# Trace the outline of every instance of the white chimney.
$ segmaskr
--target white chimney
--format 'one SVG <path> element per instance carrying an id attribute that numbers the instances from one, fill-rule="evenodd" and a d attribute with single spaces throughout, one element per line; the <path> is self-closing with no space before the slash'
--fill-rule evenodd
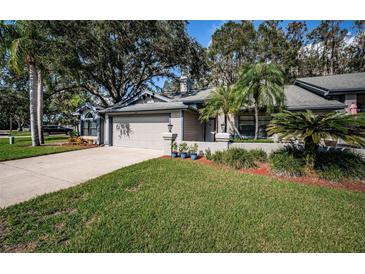
<path id="1" fill-rule="evenodd" d="M 191 79 L 187 76 L 184 74 L 182 74 L 180 78 L 180 90 L 181 94 L 185 94 L 190 91 L 191 91 L 192 86 Z"/>

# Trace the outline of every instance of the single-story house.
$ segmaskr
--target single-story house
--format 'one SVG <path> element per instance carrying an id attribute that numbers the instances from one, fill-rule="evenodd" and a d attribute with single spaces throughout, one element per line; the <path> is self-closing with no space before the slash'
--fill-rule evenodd
<path id="1" fill-rule="evenodd" d="M 216 133 L 223 132 L 223 125 L 224 117 L 213 117 L 207 122 L 199 121 L 199 110 L 203 105 L 205 101 L 214 88 L 209 88 L 201 90 L 192 90 L 186 77 L 181 79 L 180 88 L 177 96 L 173 96 L 145 91 L 135 98 L 124 104 L 118 104 L 102 110 L 98 110 L 100 125 L 99 129 L 100 133 L 99 143 L 114 146 L 120 146 L 161 149 L 163 145 L 162 134 L 168 131 L 168 125 L 172 124 L 172 132 L 177 134 L 176 141 L 214 142 Z M 304 78 L 298 79 L 291 85 L 285 86 L 284 90 L 286 98 L 286 108 L 291 111 L 303 111 L 309 109 L 317 112 L 340 111 L 345 111 L 352 102 L 357 103 L 360 111 L 364 111 L 365 101 L 365 73 L 353 73 L 340 75 Z M 254 113 L 243 110 L 234 119 L 237 127 L 243 136 L 249 138 L 254 136 Z M 266 138 L 266 127 L 270 120 L 270 116 L 262 112 L 259 118 L 260 132 L 260 138 Z M 227 129 L 233 134 L 232 128 Z"/>
<path id="2" fill-rule="evenodd" d="M 87 103 L 77 109 L 73 114 L 78 117 L 79 124 L 78 122 L 77 129 L 78 133 L 82 138 L 91 139 L 95 140 L 96 143 L 101 143 L 101 136 L 105 133 L 103 132 L 104 124 L 103 115 L 99 115 L 98 111 L 103 110 L 103 107 L 95 106 L 89 103 Z"/>

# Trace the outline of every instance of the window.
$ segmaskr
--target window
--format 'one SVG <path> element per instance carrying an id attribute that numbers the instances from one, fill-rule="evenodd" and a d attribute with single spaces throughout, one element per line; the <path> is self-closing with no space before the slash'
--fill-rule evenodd
<path id="1" fill-rule="evenodd" d="M 89 112 L 85 115 L 85 119 L 93 119 L 93 116 L 91 112 Z"/>
<path id="2" fill-rule="evenodd" d="M 240 115 L 239 117 L 239 121 L 238 128 L 241 135 L 245 138 L 254 138 L 255 132 L 255 120 L 254 115 Z M 268 125 L 272 117 L 268 116 L 259 116 L 259 138 L 267 138 L 266 126 Z"/>
<path id="3" fill-rule="evenodd" d="M 97 122 L 94 120 L 85 120 L 83 121 L 82 122 L 82 135 L 87 136 L 97 136 Z"/>

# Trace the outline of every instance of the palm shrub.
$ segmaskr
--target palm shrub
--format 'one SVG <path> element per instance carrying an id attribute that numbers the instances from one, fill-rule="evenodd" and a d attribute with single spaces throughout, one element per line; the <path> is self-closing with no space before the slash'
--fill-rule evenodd
<path id="1" fill-rule="evenodd" d="M 321 141 L 331 138 L 336 140 L 341 139 L 347 143 L 353 145 L 364 145 L 365 130 L 364 116 L 353 117 L 345 113 L 338 113 L 332 112 L 330 113 L 316 114 L 308 110 L 305 112 L 294 112 L 284 111 L 275 115 L 269 125 L 267 130 L 269 135 L 278 134 L 279 138 L 286 140 L 290 140 L 295 139 L 304 142 L 305 161 L 306 167 L 312 170 L 314 167 L 316 155 Z"/>
<path id="2" fill-rule="evenodd" d="M 270 114 L 275 108 L 279 108 L 283 106 L 285 100 L 284 85 L 285 78 L 281 69 L 275 64 L 258 63 L 244 67 L 240 72 L 238 81 L 235 85 L 241 95 L 249 101 L 248 108 L 253 108 L 255 115 L 255 140 L 258 138 L 259 126 L 258 118 L 260 109 L 264 109 Z"/>
<path id="3" fill-rule="evenodd" d="M 231 117 L 231 115 L 235 115 L 239 113 L 241 107 L 244 103 L 245 98 L 242 93 L 238 92 L 238 90 L 231 87 L 221 86 L 213 91 L 208 97 L 201 111 L 200 115 L 200 119 L 204 121 L 208 121 L 210 117 L 215 117 L 219 115 L 224 115 L 225 121 L 225 131 L 227 131 L 227 120 L 237 135 L 241 138 L 241 136 L 234 122 Z"/>

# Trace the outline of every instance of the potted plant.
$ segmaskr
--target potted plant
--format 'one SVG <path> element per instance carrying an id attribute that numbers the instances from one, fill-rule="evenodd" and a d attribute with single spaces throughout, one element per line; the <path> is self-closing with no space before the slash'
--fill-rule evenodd
<path id="1" fill-rule="evenodd" d="M 188 147 L 186 143 L 181 143 L 179 146 L 179 150 L 180 156 L 183 160 L 184 159 L 187 157 Z"/>
<path id="2" fill-rule="evenodd" d="M 192 160 L 196 160 L 198 156 L 197 154 L 198 150 L 198 146 L 196 142 L 194 145 L 190 146 L 189 151 L 190 156 Z"/>
<path id="3" fill-rule="evenodd" d="M 178 146 L 176 142 L 173 142 L 171 145 L 171 156 L 172 158 L 176 158 L 178 154 Z"/>

